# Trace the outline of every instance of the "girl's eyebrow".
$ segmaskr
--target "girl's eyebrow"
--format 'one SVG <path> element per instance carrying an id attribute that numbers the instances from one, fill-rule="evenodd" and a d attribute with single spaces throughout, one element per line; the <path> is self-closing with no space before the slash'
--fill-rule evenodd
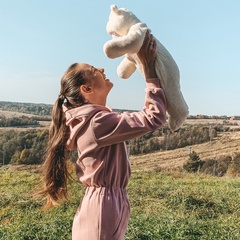
<path id="1" fill-rule="evenodd" d="M 93 72 L 94 73 L 96 69 L 94 68 L 96 67 L 91 66 L 91 72 Z"/>

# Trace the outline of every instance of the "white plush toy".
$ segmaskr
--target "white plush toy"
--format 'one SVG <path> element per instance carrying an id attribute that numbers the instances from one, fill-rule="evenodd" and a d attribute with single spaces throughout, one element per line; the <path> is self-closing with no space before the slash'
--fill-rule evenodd
<path id="1" fill-rule="evenodd" d="M 120 8 L 118 9 L 116 5 L 111 5 L 111 10 L 106 28 L 108 34 L 114 38 L 105 43 L 103 48 L 106 55 L 110 58 L 116 58 L 125 55 L 124 59 L 120 63 L 117 70 L 118 76 L 122 78 L 129 78 L 137 68 L 144 77 L 142 65 L 137 56 L 137 54 L 143 43 L 147 29 L 149 30 L 146 24 L 141 22 L 132 12 L 124 8 Z M 174 131 L 180 128 L 183 124 L 188 114 L 188 107 L 184 99 L 180 89 L 180 76 L 178 67 L 171 55 L 163 45 L 156 39 L 157 45 L 157 57 L 155 65 L 156 72 L 166 96 L 168 117 L 168 122 L 170 129 Z"/>

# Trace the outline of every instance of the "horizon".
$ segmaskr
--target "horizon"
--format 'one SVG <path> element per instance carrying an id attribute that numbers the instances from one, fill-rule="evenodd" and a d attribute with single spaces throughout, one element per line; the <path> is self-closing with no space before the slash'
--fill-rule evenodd
<path id="1" fill-rule="evenodd" d="M 193 114 L 188 114 L 187 118 L 185 119 L 189 119 L 189 117 L 205 116 L 208 117 L 212 118 L 217 117 L 219 118 L 224 117 L 229 117 L 227 118 L 234 117 L 240 117 L 240 115 L 225 115 L 227 114 L 219 115 L 215 115 L 211 114 L 209 115 L 203 114 L 199 113 L 201 114 L 191 115 Z M 24 104 L 28 105 L 26 104 L 42 105 L 46 105 L 53 106 L 53 104 L 44 103 L 40 103 L 24 102 L 20 102 L 4 101 L 0 101 L 0 103 L 4 103 L 4 102 L 8 103 L 19 104 Z M 134 109 L 117 108 L 113 108 L 113 110 L 128 111 L 138 111 L 140 110 Z M 7 110 L 2 110 L 0 105 L 0 111 L 5 111 Z"/>

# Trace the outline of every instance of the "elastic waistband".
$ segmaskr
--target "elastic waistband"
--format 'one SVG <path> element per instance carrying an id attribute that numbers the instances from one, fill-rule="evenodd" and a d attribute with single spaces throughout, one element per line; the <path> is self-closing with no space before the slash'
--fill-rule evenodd
<path id="1" fill-rule="evenodd" d="M 123 195 L 122 194 L 126 195 L 127 193 L 126 188 L 112 187 L 104 187 L 88 186 L 90 187 L 86 187 L 85 194 L 100 193 L 98 194 L 106 195 L 110 195 L 115 194 L 113 195 L 119 194 Z"/>

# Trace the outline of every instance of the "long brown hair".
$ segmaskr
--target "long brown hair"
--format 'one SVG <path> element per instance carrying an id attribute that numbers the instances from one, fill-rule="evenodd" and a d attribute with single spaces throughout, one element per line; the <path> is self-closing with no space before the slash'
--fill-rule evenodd
<path id="1" fill-rule="evenodd" d="M 67 183 L 69 178 L 69 174 L 67 166 L 67 157 L 66 142 L 69 135 L 69 130 L 66 123 L 65 115 L 61 106 L 65 103 L 68 108 L 78 107 L 84 104 L 84 100 L 80 93 L 79 88 L 81 85 L 85 83 L 83 71 L 79 71 L 77 63 L 74 63 L 67 69 L 63 76 L 61 80 L 61 88 L 60 93 L 53 107 L 52 112 L 52 120 L 49 131 L 49 139 L 45 157 L 45 161 L 43 165 L 43 178 L 44 188 L 39 194 L 47 198 L 47 202 L 45 206 L 45 210 L 57 204 L 62 199 L 67 199 Z"/>

